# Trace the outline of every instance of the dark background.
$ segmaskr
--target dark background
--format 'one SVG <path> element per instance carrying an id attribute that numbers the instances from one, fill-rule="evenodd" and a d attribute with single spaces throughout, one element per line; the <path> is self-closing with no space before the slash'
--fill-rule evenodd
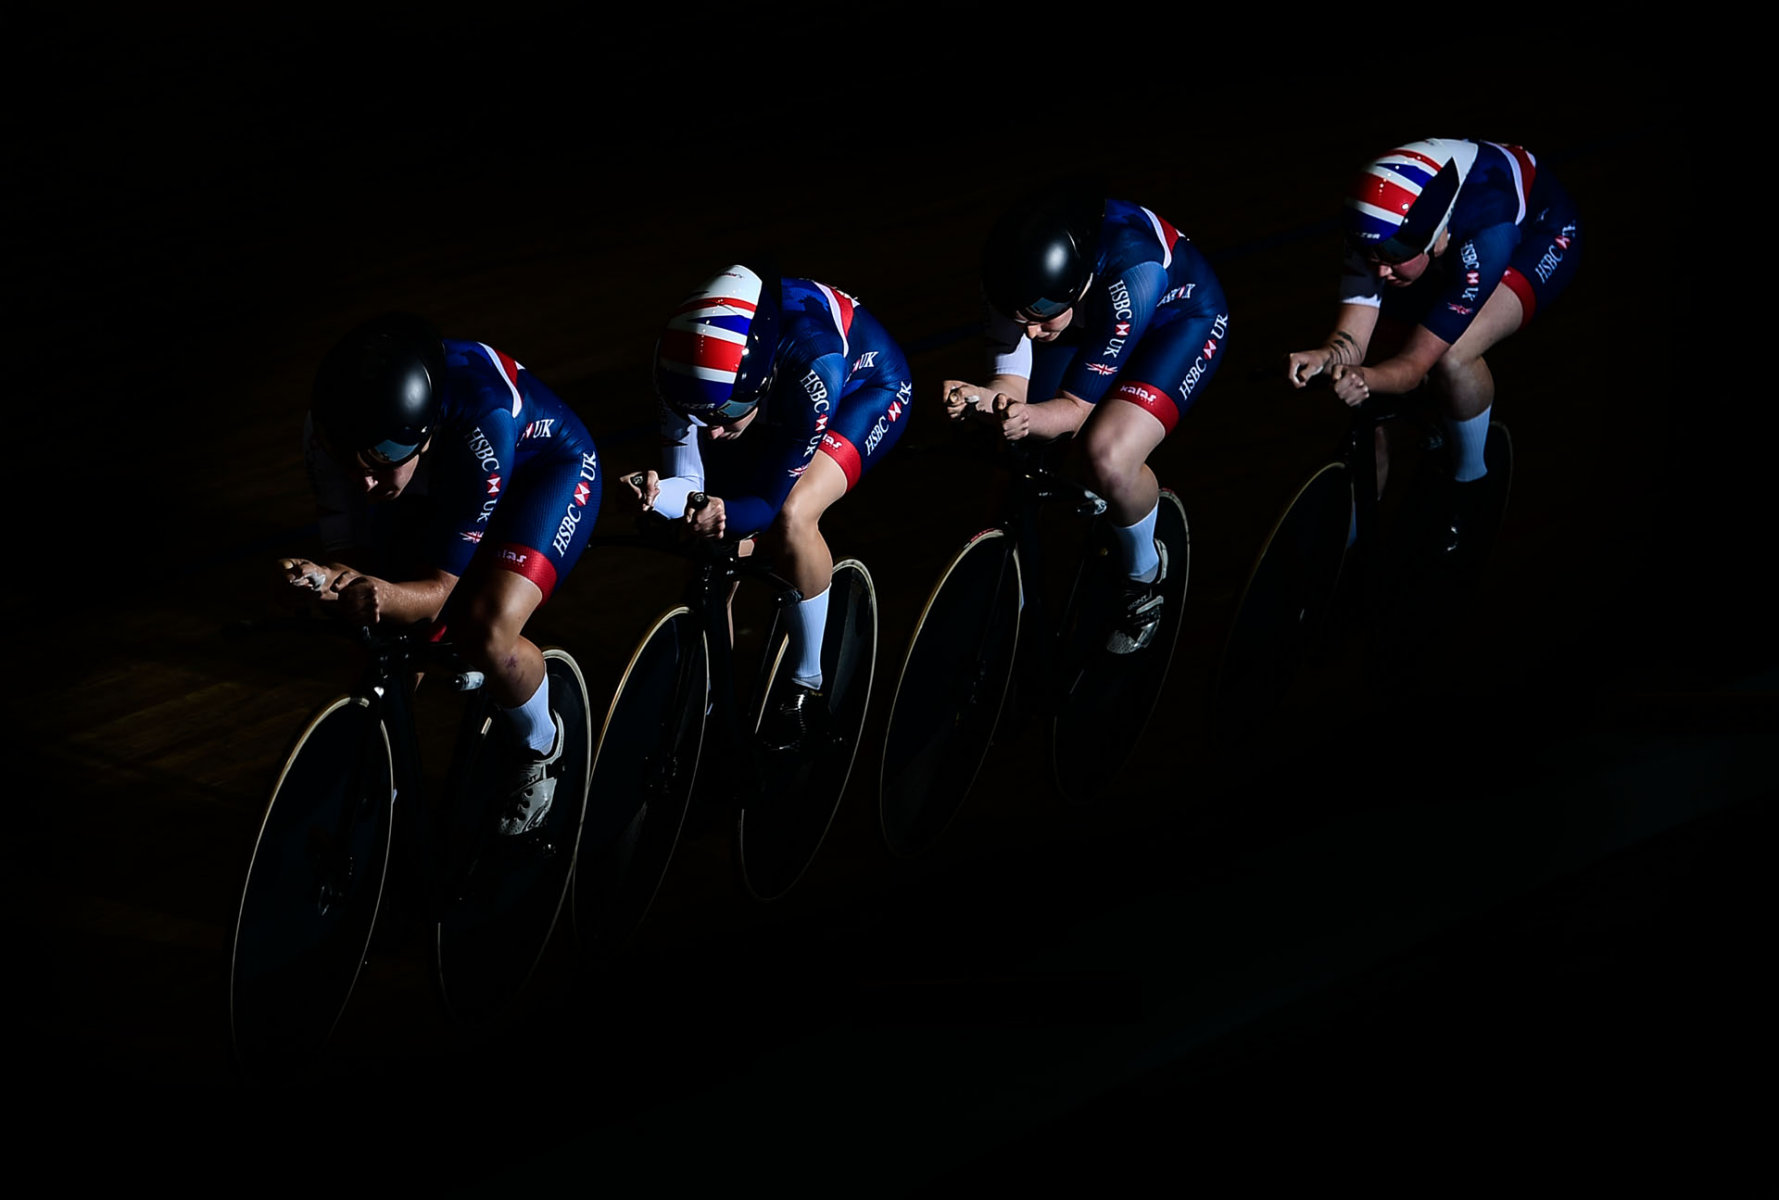
<path id="1" fill-rule="evenodd" d="M 1287 1150 L 1335 1134 L 1347 1165 L 1389 1170 L 1456 1136 L 1479 1169 L 1558 1149 L 1578 1164 L 1605 1127 L 1612 1169 L 1722 1161 L 1742 1133 L 1739 1082 L 1767 1067 L 1754 899 L 1771 827 L 1774 652 L 1757 576 L 1765 538 L 1732 408 L 1679 381 L 1707 334 L 1685 290 L 1690 119 L 1655 47 L 1598 54 L 1342 55 L 1192 30 L 1050 29 L 1044 41 L 955 41 L 928 20 L 791 6 L 761 17 L 702 7 L 614 20 L 382 24 L 36 21 L 16 33 L 8 114 L 15 522 L 14 833 L 6 838 L 13 1034 L 34 1113 L 19 1146 L 64 1155 L 77 1175 L 177 1180 L 402 1178 L 465 1189 L 539 1181 L 734 1182 L 894 1194 L 1227 1161 L 1252 1141 L 1266 1170 L 1309 1167 Z M 523 1026 L 474 1038 L 445 1027 L 416 949 L 372 961 L 321 1088 L 245 1084 L 229 1066 L 224 1003 L 231 909 L 269 781 L 303 715 L 342 685 L 344 664 L 310 649 L 226 644 L 217 631 L 260 606 L 266 566 L 312 519 L 297 444 L 313 364 L 354 321 L 399 306 L 512 353 L 580 411 L 612 470 L 649 461 L 648 354 L 664 312 L 712 269 L 757 250 L 860 296 L 908 348 L 922 396 L 976 369 L 974 250 L 1009 187 L 1081 167 L 1166 216 L 1212 257 L 1231 297 L 1229 356 L 1202 402 L 1153 462 L 1185 502 L 1195 535 L 1188 617 L 1169 687 L 1112 815 L 1082 832 L 1043 790 L 1035 731 L 997 745 L 973 805 L 932 857 L 893 861 L 877 836 L 869 739 L 829 848 L 785 902 L 755 906 L 734 886 L 719 826 L 697 829 L 626 964 L 590 973 L 564 936 Z M 1582 268 L 1568 295 L 1490 357 L 1518 455 L 1512 508 L 1456 674 L 1404 710 L 1331 679 L 1265 754 L 1241 759 L 1207 739 L 1204 702 L 1232 605 L 1273 516 L 1343 428 L 1329 400 L 1260 379 L 1282 352 L 1318 342 L 1332 317 L 1338 195 L 1356 164 L 1396 141 L 1435 134 L 1521 142 L 1570 188 L 1586 220 Z M 987 480 L 928 406 L 893 457 L 828 521 L 833 544 L 872 567 L 883 612 L 882 698 L 930 579 L 986 514 Z M 590 556 L 539 621 L 606 683 L 666 591 Z M 1154 66 L 1121 46 L 1184 43 Z"/>

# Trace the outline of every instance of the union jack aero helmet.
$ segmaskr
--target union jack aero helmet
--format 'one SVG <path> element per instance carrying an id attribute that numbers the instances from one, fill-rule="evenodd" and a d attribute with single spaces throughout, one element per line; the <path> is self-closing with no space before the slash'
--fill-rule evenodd
<path id="1" fill-rule="evenodd" d="M 779 276 L 736 264 L 724 269 L 681 303 L 670 318 L 657 344 L 654 368 L 655 385 L 662 401 L 675 411 L 703 423 L 737 420 L 755 408 L 770 388 L 780 323 Z"/>
<path id="2" fill-rule="evenodd" d="M 1346 199 L 1343 226 L 1350 246 L 1386 262 L 1403 262 L 1430 250 L 1448 225 L 1458 192 L 1476 158 L 1477 144 L 1469 140 L 1429 139 L 1407 143 L 1368 163 L 1356 177 Z"/>

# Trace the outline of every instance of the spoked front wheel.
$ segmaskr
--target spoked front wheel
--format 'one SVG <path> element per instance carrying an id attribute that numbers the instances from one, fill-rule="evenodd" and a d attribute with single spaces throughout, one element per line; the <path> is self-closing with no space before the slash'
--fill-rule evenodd
<path id="1" fill-rule="evenodd" d="M 1156 707 L 1169 670 L 1180 631 L 1190 572 L 1190 533 L 1183 504 L 1171 490 L 1160 491 L 1155 537 L 1167 549 L 1167 573 L 1161 584 L 1161 619 L 1148 645 L 1129 654 L 1113 654 L 1106 649 L 1106 638 L 1116 617 L 1122 581 L 1112 568 L 1113 556 L 1096 554 L 1093 547 L 1105 545 L 1097 537 L 1089 546 L 1064 625 L 1065 641 L 1059 665 L 1057 705 L 1052 739 L 1054 778 L 1065 801 L 1085 805 L 1098 800 L 1135 750 Z"/>
<path id="2" fill-rule="evenodd" d="M 556 783 L 552 802 L 541 826 L 518 836 L 503 836 L 494 832 L 505 771 L 514 749 L 507 731 L 494 727 L 492 709 L 459 747 L 453 773 L 470 808 L 481 808 L 484 834 L 477 854 L 453 895 L 446 897 L 434 938 L 437 981 L 446 1006 L 456 1019 L 473 1025 L 500 1013 L 520 994 L 542 958 L 557 923 L 572 876 L 586 808 L 592 756 L 590 705 L 584 678 L 572 657 L 558 648 L 544 651 L 551 709 L 561 721 L 564 740 L 561 755 L 551 771 Z"/>
<path id="3" fill-rule="evenodd" d="M 850 558 L 834 564 L 822 655 L 823 689 L 831 719 L 831 736 L 819 746 L 761 753 L 761 788 L 744 803 L 737 820 L 736 847 L 743 882 L 750 894 L 761 900 L 773 900 L 788 891 L 803 874 L 824 842 L 847 786 L 868 709 L 877 652 L 877 620 L 874 584 L 863 564 Z M 764 693 L 768 706 L 776 703 L 790 681 L 790 665 L 780 653 Z"/>
<path id="4" fill-rule="evenodd" d="M 580 858 L 574 876 L 572 911 L 578 942 L 589 952 L 609 953 L 622 945 L 645 917 L 656 896 L 681 835 L 699 765 L 710 689 L 709 660 L 704 634 L 690 610 L 682 606 L 661 616 L 639 642 L 613 696 L 599 741 Z"/>
<path id="5" fill-rule="evenodd" d="M 1022 604 L 1019 562 L 1011 536 L 998 527 L 978 534 L 956 553 L 935 585 L 916 624 L 893 698 L 884 738 L 879 785 L 880 826 L 887 845 L 897 855 L 915 855 L 933 845 L 951 823 L 973 785 L 988 752 L 1003 708 L 1015 660 Z"/>
<path id="6" fill-rule="evenodd" d="M 364 697 L 341 697 L 319 712 L 299 735 L 281 770 L 263 819 L 243 887 L 231 952 L 229 1006 L 232 1041 L 238 1062 L 251 1073 L 272 1075 L 302 1067 L 325 1047 L 357 982 L 377 919 L 387 873 L 394 816 L 395 785 L 389 739 L 376 708 Z"/>

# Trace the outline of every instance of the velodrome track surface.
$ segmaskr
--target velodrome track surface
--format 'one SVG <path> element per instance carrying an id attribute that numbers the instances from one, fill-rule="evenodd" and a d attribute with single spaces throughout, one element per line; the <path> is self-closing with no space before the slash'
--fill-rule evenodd
<path id="1" fill-rule="evenodd" d="M 24 1067 L 22 1148 L 81 1147 L 76 1176 L 221 1182 L 249 1161 L 282 1180 L 333 1181 L 361 1155 L 382 1178 L 489 1191 L 551 1180 L 669 1185 L 710 1178 L 852 1193 L 1028 1182 L 1218 1157 L 1255 1130 L 1347 1133 L 1350 1162 L 1384 1161 L 1374 1139 L 1441 1121 L 1531 1133 L 1607 1118 L 1651 1148 L 1737 1134 L 1728 1082 L 1769 1062 L 1754 1036 L 1766 1005 L 1753 907 L 1775 776 L 1774 660 L 1731 457 L 1679 418 L 1675 368 L 1696 328 L 1653 288 L 1650 231 L 1664 219 L 1647 170 L 1681 128 L 1668 92 L 1628 66 L 1599 87 L 1497 105 L 1431 99 L 1418 114 L 1290 123 L 1269 115 L 1302 80 L 1229 89 L 1217 115 L 1117 120 L 1090 104 L 1045 118 L 1037 150 L 993 154 L 959 108 L 906 119 L 872 86 L 847 90 L 842 149 L 788 147 L 765 175 L 725 161 L 721 127 L 610 46 L 586 61 L 534 31 L 521 44 L 539 77 L 498 94 L 316 85 L 314 35 L 287 29 L 281 49 L 142 31 L 93 51 L 109 104 L 31 123 L 21 239 L 24 476 L 15 526 L 12 832 L 5 838 L 13 1037 Z M 307 712 L 346 681 L 335 657 L 225 644 L 218 631 L 254 609 L 267 565 L 310 520 L 297 443 L 313 363 L 353 320 L 399 306 L 510 351 L 584 414 L 612 471 L 649 461 L 647 355 L 663 313 L 712 268 L 756 248 L 857 293 L 907 346 L 924 391 L 903 445 L 830 519 L 831 542 L 873 569 L 888 673 L 938 566 L 984 516 L 989 483 L 936 414 L 937 381 L 975 372 L 973 260 L 1001 188 L 1086 159 L 1210 253 L 1231 296 L 1229 357 L 1203 400 L 1153 462 L 1186 503 L 1195 538 L 1185 634 L 1156 721 L 1103 826 L 1073 829 L 1042 788 L 1036 730 L 997 745 L 976 799 L 929 858 L 893 861 L 876 835 L 869 739 L 828 849 L 789 898 L 760 907 L 736 887 L 717 826 L 688 842 L 628 962 L 588 974 L 559 940 L 525 1027 L 494 1043 L 449 1030 L 412 951 L 374 959 L 347 1014 L 321 1095 L 248 1087 L 232 1074 L 225 1040 L 224 959 L 236 890 L 276 760 Z M 1400 137 L 1471 132 L 1530 145 L 1571 190 L 1589 221 L 1582 269 L 1570 294 L 1491 358 L 1519 456 L 1513 501 L 1462 674 L 1405 709 L 1325 681 L 1320 716 L 1253 759 L 1208 742 L 1204 706 L 1224 628 L 1259 540 L 1298 480 L 1325 458 L 1345 417 L 1255 374 L 1326 332 L 1337 247 L 1329 218 L 1354 163 Z M 582 657 L 597 689 L 674 587 L 589 557 L 538 621 Z M 338 1126 L 362 1111 L 395 1132 L 365 1142 Z"/>

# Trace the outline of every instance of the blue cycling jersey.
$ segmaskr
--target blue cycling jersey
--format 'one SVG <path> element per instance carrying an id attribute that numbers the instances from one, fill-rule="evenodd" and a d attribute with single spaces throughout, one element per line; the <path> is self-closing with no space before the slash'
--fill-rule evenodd
<path id="1" fill-rule="evenodd" d="M 1476 141 L 1475 157 L 1454 201 L 1448 226 L 1449 244 L 1411 288 L 1382 288 L 1375 269 L 1357 250 L 1347 249 L 1340 291 L 1342 302 L 1380 307 L 1389 317 L 1419 324 L 1449 344 L 1457 342 L 1499 284 L 1508 286 L 1521 300 L 1523 325 L 1540 306 L 1555 298 L 1571 280 L 1579 257 L 1580 222 L 1571 200 L 1552 175 L 1522 147 Z"/>
<path id="2" fill-rule="evenodd" d="M 351 472 L 322 451 L 307 429 L 305 456 L 318 499 L 322 539 L 329 551 L 387 542 L 399 527 L 408 569 L 434 569 L 462 577 L 480 548 L 492 565 L 524 575 L 539 585 L 546 599 L 583 550 L 598 511 L 601 483 L 594 440 L 572 409 L 511 357 L 481 342 L 446 339 L 446 365 L 438 424 L 399 505 L 405 510 L 399 525 L 367 503 Z"/>
<path id="3" fill-rule="evenodd" d="M 1092 282 L 1058 340 L 1034 346 L 1013 319 L 992 313 L 987 328 L 992 372 L 1029 380 L 1028 399 L 1037 402 L 1065 392 L 1092 405 L 1109 396 L 1143 406 L 1169 430 L 1191 406 L 1218 365 L 1230 318 L 1221 283 L 1203 255 L 1167 221 L 1141 205 L 1110 198 L 1106 203 Z"/>
<path id="4" fill-rule="evenodd" d="M 681 486 L 666 489 L 655 507 L 666 515 L 679 516 L 686 491 L 702 490 L 723 498 L 728 529 L 735 534 L 758 533 L 770 525 L 815 454 L 823 453 L 842 467 L 849 489 L 899 441 L 909 416 L 913 381 L 904 355 L 882 325 L 848 293 L 810 279 L 788 278 L 781 280 L 781 325 L 771 385 L 748 428 L 736 439 L 720 442 L 701 434 L 701 424 L 661 405 L 660 426 L 664 449 L 663 476 L 681 481 Z"/>

